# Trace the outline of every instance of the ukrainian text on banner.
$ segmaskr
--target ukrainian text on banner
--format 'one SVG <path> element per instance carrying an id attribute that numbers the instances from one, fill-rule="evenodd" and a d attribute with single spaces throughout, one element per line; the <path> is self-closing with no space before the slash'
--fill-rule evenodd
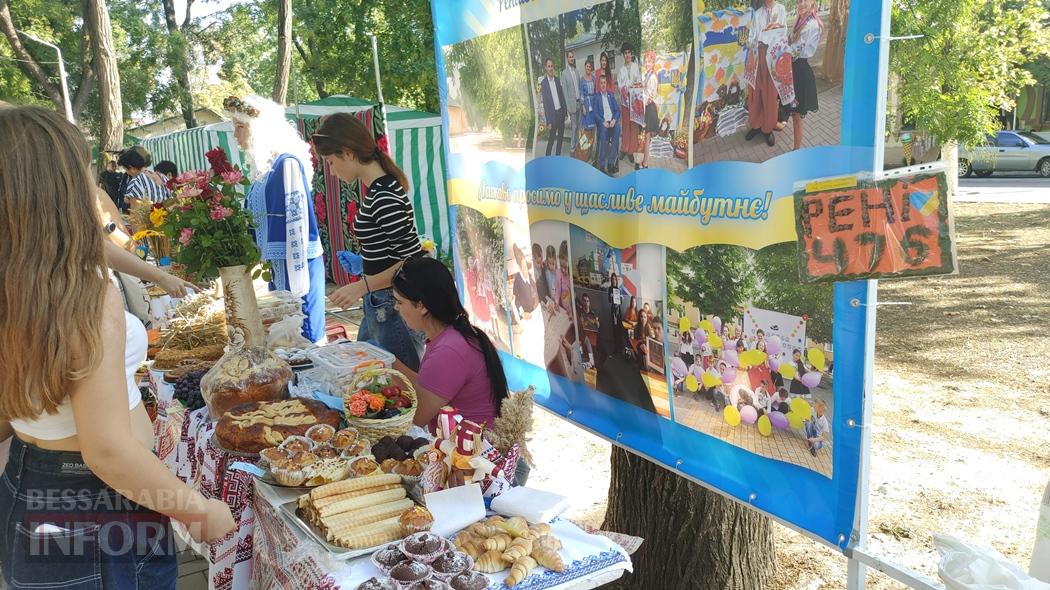
<path id="1" fill-rule="evenodd" d="M 771 2 L 756 10 L 742 2 L 707 3 L 691 0 L 450 0 L 432 4 L 449 170 L 449 199 L 455 207 L 456 270 L 472 320 L 492 337 L 501 350 L 512 386 L 536 385 L 538 402 L 611 440 L 797 526 L 834 545 L 846 547 L 854 528 L 860 436 L 863 382 L 865 317 L 865 283 L 800 284 L 794 185 L 807 179 L 856 174 L 873 166 L 876 78 L 854 73 L 877 71 L 878 46 L 862 42 L 885 10 L 881 0 Z"/>

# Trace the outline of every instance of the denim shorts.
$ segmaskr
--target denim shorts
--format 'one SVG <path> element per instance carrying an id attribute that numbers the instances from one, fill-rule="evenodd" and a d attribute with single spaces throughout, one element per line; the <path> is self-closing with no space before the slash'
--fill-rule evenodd
<path id="1" fill-rule="evenodd" d="M 12 439 L 9 461 L 0 480 L 0 566 L 9 588 L 118 589 L 175 589 L 177 581 L 177 549 L 168 518 L 128 500 L 105 484 L 88 469 L 79 453 L 49 451 L 24 443 L 17 436 Z"/>
<path id="2" fill-rule="evenodd" d="M 418 371 L 424 347 L 424 339 L 422 334 L 409 329 L 394 306 L 395 302 L 392 288 L 367 292 L 363 299 L 364 316 L 358 332 L 358 341 L 373 340 L 412 370 Z"/>

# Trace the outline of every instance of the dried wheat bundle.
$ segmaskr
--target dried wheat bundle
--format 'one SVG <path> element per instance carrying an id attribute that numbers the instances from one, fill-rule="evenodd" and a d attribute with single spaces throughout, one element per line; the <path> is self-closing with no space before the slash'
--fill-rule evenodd
<path id="1" fill-rule="evenodd" d="M 527 390 L 512 393 L 502 401 L 500 416 L 495 419 L 492 428 L 486 431 L 486 437 L 500 452 L 505 454 L 514 444 L 518 445 L 521 451 L 521 456 L 528 464 L 532 464 L 532 458 L 527 448 L 526 438 L 532 427 L 533 419 L 534 388 L 530 386 Z"/>

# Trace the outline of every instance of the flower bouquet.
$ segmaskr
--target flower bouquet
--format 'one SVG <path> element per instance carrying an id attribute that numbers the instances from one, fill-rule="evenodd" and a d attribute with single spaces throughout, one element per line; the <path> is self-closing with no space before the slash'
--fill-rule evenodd
<path id="1" fill-rule="evenodd" d="M 406 433 L 412 425 L 417 403 L 415 390 L 411 382 L 401 372 L 385 367 L 374 367 L 361 371 L 355 375 L 343 397 L 345 414 L 348 424 L 370 440 L 376 441 L 385 436 L 397 437 Z"/>
<path id="2" fill-rule="evenodd" d="M 172 240 L 163 231 L 163 226 L 167 216 L 167 212 L 162 203 L 150 203 L 146 201 L 140 201 L 132 207 L 130 220 L 132 227 L 135 232 L 132 237 L 133 242 L 144 241 L 150 253 L 159 264 L 165 265 L 166 258 L 169 262 L 172 255 Z"/>

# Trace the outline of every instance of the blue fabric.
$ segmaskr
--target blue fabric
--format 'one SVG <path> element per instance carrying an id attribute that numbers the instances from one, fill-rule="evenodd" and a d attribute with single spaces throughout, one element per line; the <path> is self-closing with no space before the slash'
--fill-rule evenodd
<path id="1" fill-rule="evenodd" d="M 311 342 L 317 342 L 325 337 L 325 273 L 323 257 L 318 257 L 308 260 L 308 270 L 310 278 L 310 287 L 308 293 L 301 298 L 303 303 L 303 312 L 305 316 L 302 332 L 303 336 Z M 284 260 L 271 261 L 272 279 L 269 285 L 270 290 L 288 290 L 287 265 Z"/>
<path id="2" fill-rule="evenodd" d="M 110 488 L 88 469 L 79 453 L 47 451 L 27 444 L 14 436 L 11 445 L 9 460 L 0 481 L 0 568 L 9 588 L 114 589 L 118 590 L 142 588 L 175 590 L 178 576 L 177 549 L 168 518 L 128 500 Z M 37 531 L 43 523 L 67 530 L 59 532 Z"/>
<path id="3" fill-rule="evenodd" d="M 603 129 L 604 115 L 602 100 L 603 93 L 597 92 L 589 97 L 590 103 L 590 111 L 588 114 L 592 126 L 597 126 Z M 610 108 L 613 118 L 619 125 L 620 117 L 620 110 L 617 103 L 617 99 L 610 91 L 604 93 L 610 104 Z"/>
<path id="4" fill-rule="evenodd" d="M 306 202 L 308 221 L 307 260 L 324 255 L 319 236 L 313 202 L 309 193 L 311 184 L 300 161 L 290 154 L 282 154 L 273 163 L 270 171 L 264 179 L 253 184 L 250 188 L 246 202 L 256 220 L 255 240 L 260 249 L 263 261 L 285 260 L 287 256 L 287 235 L 285 222 L 288 203 Z M 302 176 L 302 185 L 306 190 L 307 194 L 286 195 L 284 188 L 283 163 L 289 158 L 299 162 Z"/>
<path id="5" fill-rule="evenodd" d="M 363 299 L 364 316 L 358 332 L 358 341 L 377 341 L 379 347 L 391 353 L 413 371 L 418 371 L 424 347 L 424 338 L 420 334 L 409 329 L 395 307 L 392 289 L 388 288 L 367 293 Z"/>

